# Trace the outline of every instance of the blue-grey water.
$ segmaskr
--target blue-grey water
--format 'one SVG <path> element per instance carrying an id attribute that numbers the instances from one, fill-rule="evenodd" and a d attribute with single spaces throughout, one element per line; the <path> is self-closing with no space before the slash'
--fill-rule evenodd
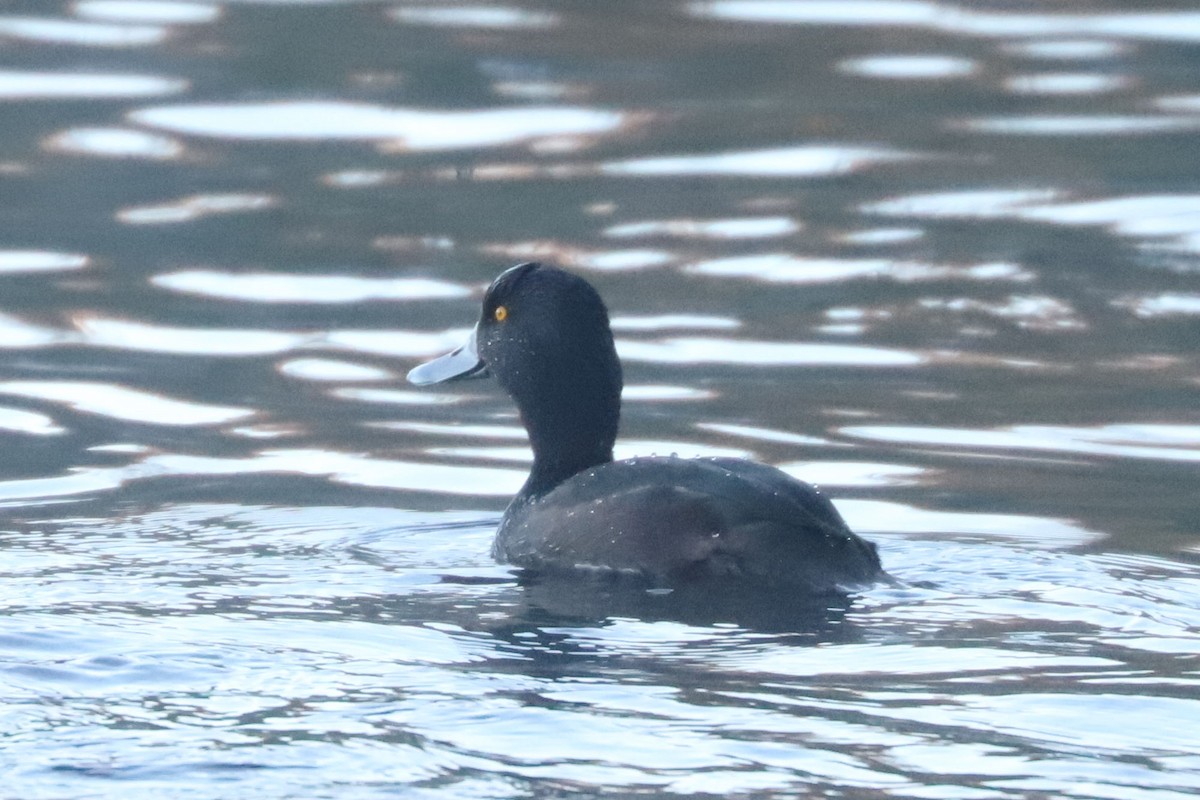
<path id="1" fill-rule="evenodd" d="M 1184 799 L 1200 793 L 1200 10 L 1196 2 L 845 0 L 366 2 L 304 0 L 10 0 L 0 10 L 0 798 L 557 798 L 566 796 Z M 536 257 L 585 273 L 609 302 L 628 381 L 619 454 L 728 454 L 760 459 L 822 486 L 899 580 L 822 609 L 661 595 L 615 596 L 596 586 L 525 585 L 488 555 L 492 530 L 530 460 L 512 405 L 486 381 L 416 390 L 402 379 L 411 366 L 454 345 L 473 322 L 482 287 L 506 265 Z"/>

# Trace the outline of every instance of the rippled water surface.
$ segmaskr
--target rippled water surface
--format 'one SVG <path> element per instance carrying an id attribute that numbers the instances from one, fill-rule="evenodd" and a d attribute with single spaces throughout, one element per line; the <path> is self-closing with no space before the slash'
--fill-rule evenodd
<path id="1" fill-rule="evenodd" d="M 472 4 L 277 0 L 15 0 L 0 7 L 0 428 L 7 456 L 0 468 L 0 764 L 5 798 L 788 796 L 1169 800 L 1200 794 L 1200 5 L 1193 3 L 747 0 Z M 628 381 L 618 453 L 750 456 L 822 485 L 899 579 L 828 608 L 727 598 L 616 594 L 608 586 L 525 584 L 488 557 L 492 530 L 531 458 L 512 405 L 488 382 L 415 389 L 402 381 L 409 367 L 456 344 L 473 321 L 482 287 L 506 265 L 537 257 L 584 273 L 608 300 Z"/>

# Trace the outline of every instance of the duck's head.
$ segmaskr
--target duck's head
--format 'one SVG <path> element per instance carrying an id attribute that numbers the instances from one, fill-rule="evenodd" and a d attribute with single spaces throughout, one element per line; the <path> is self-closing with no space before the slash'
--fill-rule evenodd
<path id="1" fill-rule="evenodd" d="M 470 377 L 493 376 L 517 403 L 535 451 L 535 472 L 549 470 L 560 480 L 579 470 L 610 460 L 617 429 L 622 378 L 605 305 L 593 287 L 584 279 L 559 269 L 535 263 L 523 263 L 507 270 L 493 281 L 483 299 L 481 315 L 468 341 L 453 352 L 412 369 L 407 376 L 411 384 L 426 385 Z"/>

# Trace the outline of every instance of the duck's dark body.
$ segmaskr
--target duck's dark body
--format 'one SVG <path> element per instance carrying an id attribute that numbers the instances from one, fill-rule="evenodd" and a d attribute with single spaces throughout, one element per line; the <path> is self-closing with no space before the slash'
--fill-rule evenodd
<path id="1" fill-rule="evenodd" d="M 589 569 L 641 576 L 658 585 L 718 578 L 751 580 L 759 584 L 786 585 L 818 593 L 868 583 L 879 577 L 881 568 L 874 546 L 853 534 L 830 502 L 813 487 L 771 467 L 731 458 L 682 459 L 673 457 L 651 457 L 605 463 L 573 476 L 542 496 L 516 498 L 508 508 L 492 549 L 499 560 L 539 571 Z"/>
<path id="2" fill-rule="evenodd" d="M 831 503 L 814 488 L 774 468 L 741 459 L 721 458 L 689 459 L 651 457 L 614 462 L 611 455 L 618 428 L 622 376 L 604 304 L 590 284 L 568 272 L 535 264 L 522 264 L 503 273 L 486 292 L 482 314 L 468 345 L 410 372 L 410 381 L 421 384 L 492 373 L 518 406 L 533 447 L 534 463 L 527 482 L 511 503 L 498 530 L 493 552 L 499 560 L 537 571 L 583 570 L 637 575 L 664 586 L 709 579 L 750 582 L 757 586 L 784 586 L 810 593 L 829 592 L 885 578 L 874 546 L 852 533 Z"/>

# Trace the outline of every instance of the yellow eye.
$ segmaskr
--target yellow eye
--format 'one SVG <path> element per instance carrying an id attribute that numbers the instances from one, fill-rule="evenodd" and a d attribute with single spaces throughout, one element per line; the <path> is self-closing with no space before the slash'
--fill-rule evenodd
<path id="1" fill-rule="evenodd" d="M 498 322 L 502 322 L 508 317 L 508 309 L 502 305 L 495 308 L 494 313 L 494 319 Z"/>

